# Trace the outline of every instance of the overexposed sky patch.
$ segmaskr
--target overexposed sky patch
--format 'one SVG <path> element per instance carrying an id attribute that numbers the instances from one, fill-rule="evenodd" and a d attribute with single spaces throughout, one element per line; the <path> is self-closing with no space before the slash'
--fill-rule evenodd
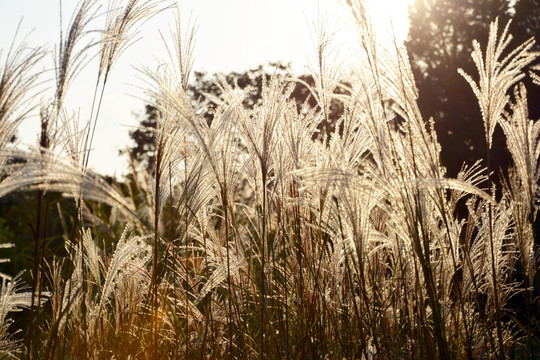
<path id="1" fill-rule="evenodd" d="M 342 18 L 344 13 L 339 10 L 338 1 L 326 0 L 226 0 L 179 0 L 184 26 L 190 18 L 198 26 L 194 56 L 194 71 L 219 72 L 241 71 L 270 62 L 292 63 L 294 69 L 299 73 L 306 72 L 314 53 L 314 27 L 321 18 L 327 19 L 329 29 L 335 32 L 335 46 L 342 48 L 339 52 L 344 59 L 354 39 Z M 90 167 L 100 172 L 111 175 L 120 175 L 126 173 L 126 161 L 117 156 L 118 150 L 126 147 L 129 142 L 128 131 L 138 124 L 137 113 L 142 115 L 144 108 L 144 84 L 136 69 L 144 67 L 155 69 L 168 60 L 160 32 L 167 38 L 174 27 L 173 12 L 165 12 L 148 21 L 139 31 L 139 41 L 126 51 L 116 65 L 106 91 L 96 132 L 93 152 L 90 158 Z M 30 46 L 44 45 L 52 52 L 59 38 L 59 0 L 0 0 L 0 46 L 3 60 L 18 24 L 22 20 L 19 39 L 26 35 Z M 91 61 L 71 86 L 67 103 L 71 112 L 80 114 L 80 123 L 86 122 L 89 114 L 97 70 L 97 61 Z M 390 14 L 399 37 L 404 38 L 408 27 L 406 12 L 408 0 L 368 0 L 376 13 L 376 22 L 381 30 L 387 26 L 386 14 Z M 21 143 L 35 146 L 38 132 L 38 120 L 35 116 L 23 123 L 18 132 Z M 72 0 L 62 0 L 64 29 L 78 1 Z M 43 79 L 53 79 L 51 54 L 40 70 L 45 70 Z M 103 14 L 106 8 L 106 0 L 100 0 L 101 8 L 98 13 Z M 95 21 L 94 29 L 104 20 L 102 16 Z M 49 82 L 50 89 L 54 82 Z M 47 98 L 44 92 L 43 101 Z"/>

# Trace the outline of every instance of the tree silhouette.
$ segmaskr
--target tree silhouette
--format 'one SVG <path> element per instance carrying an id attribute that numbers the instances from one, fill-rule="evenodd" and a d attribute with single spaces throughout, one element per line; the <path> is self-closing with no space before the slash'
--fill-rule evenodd
<path id="1" fill-rule="evenodd" d="M 513 21 L 514 27 L 517 30 L 515 34 L 518 40 L 523 41 L 530 37 L 535 37 L 537 45 L 540 44 L 540 0 L 519 0 L 514 7 L 515 13 Z"/>
<path id="2" fill-rule="evenodd" d="M 536 42 L 535 49 L 536 51 L 540 51 L 540 0 L 519 0 L 514 7 L 515 13 L 513 17 L 512 28 L 513 29 L 512 33 L 517 42 L 523 42 L 532 37 L 534 37 Z M 534 86 L 529 76 L 524 80 L 528 91 L 529 115 L 532 119 L 537 120 L 540 118 L 540 86 Z M 540 65 L 540 60 L 537 59 L 534 65 Z"/>

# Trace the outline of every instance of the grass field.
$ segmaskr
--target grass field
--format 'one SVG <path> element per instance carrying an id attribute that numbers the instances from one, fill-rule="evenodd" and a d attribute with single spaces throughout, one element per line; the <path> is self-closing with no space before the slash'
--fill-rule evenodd
<path id="1" fill-rule="evenodd" d="M 140 22 L 166 6 L 162 1 L 133 1 L 111 8 L 99 46 L 99 63 L 92 115 L 79 121 L 63 104 L 70 82 L 84 63 L 86 27 L 95 12 L 95 1 L 83 0 L 56 51 L 56 73 L 53 99 L 39 102 L 40 77 L 35 67 L 46 52 L 21 46 L 4 51 L 0 71 L 0 197 L 24 190 L 38 193 L 31 207 L 35 213 L 32 265 L 23 276 L 3 276 L 0 300 L 0 357 L 31 359 L 470 359 L 532 358 L 540 353 L 538 280 L 539 252 L 534 225 L 538 210 L 540 124 L 528 119 L 527 91 L 521 81 L 538 55 L 532 52 L 533 40 L 520 44 L 512 43 L 505 24 L 492 23 L 488 43 L 476 45 L 472 55 L 479 73 L 463 74 L 482 111 L 487 146 L 484 161 L 464 166 L 457 178 L 447 177 L 432 119 L 423 119 L 405 47 L 376 38 L 362 0 L 347 2 L 354 19 L 359 56 L 351 68 L 339 68 L 330 63 L 331 35 L 321 30 L 310 90 L 318 105 L 299 109 L 290 98 L 296 79 L 270 76 L 263 86 L 261 102 L 252 110 L 243 106 L 244 92 L 216 78 L 223 91 L 210 124 L 201 115 L 206 109 L 187 95 L 192 62 L 193 33 L 178 31 L 170 46 L 171 62 L 156 72 L 143 71 L 157 114 L 155 165 L 151 174 L 135 163 L 124 183 L 111 182 L 87 169 L 88 159 L 99 140 L 93 136 L 102 102 L 115 101 L 103 95 L 114 65 Z M 39 109 L 41 123 L 39 147 L 32 151 L 16 149 L 9 142 L 21 121 L 34 109 Z M 494 180 L 497 170 L 489 156 L 494 128 L 502 127 L 514 163 L 502 182 Z M 60 249 L 52 256 L 42 223 L 55 211 L 65 219 Z M 344 110 L 331 134 L 319 131 L 319 124 L 329 122 L 330 104 L 338 101 Z M 50 199 L 59 192 L 72 213 L 50 206 Z"/>

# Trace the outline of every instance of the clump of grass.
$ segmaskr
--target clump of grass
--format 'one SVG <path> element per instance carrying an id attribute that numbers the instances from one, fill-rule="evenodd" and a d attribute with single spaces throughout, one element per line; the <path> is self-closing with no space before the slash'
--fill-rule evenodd
<path id="1" fill-rule="evenodd" d="M 133 164 L 130 182 L 123 189 L 111 185 L 85 168 L 104 90 L 113 62 L 129 42 L 131 29 L 157 10 L 156 3 L 131 1 L 124 8 L 113 2 L 100 48 L 96 106 L 81 136 L 67 117 L 56 140 L 32 153 L 1 148 L 0 160 L 16 154 L 26 162 L 3 165 L 0 195 L 20 190 L 56 191 L 76 200 L 80 212 L 72 236 L 65 232 L 66 255 L 48 265 L 40 258 L 40 287 L 51 292 L 38 303 L 51 311 L 35 312 L 35 322 L 45 331 L 24 333 L 30 340 L 9 351 L 27 358 L 272 358 L 382 358 L 387 359 L 420 358 L 495 358 L 531 356 L 538 351 L 538 289 L 534 283 L 539 259 L 533 226 L 538 210 L 539 126 L 528 118 L 526 90 L 519 81 L 537 55 L 531 52 L 532 40 L 505 54 L 510 42 L 507 26 L 499 37 L 497 20 L 492 25 L 484 56 L 478 42 L 472 55 L 480 74 L 478 83 L 465 73 L 482 110 L 489 155 L 493 128 L 501 125 L 515 164 L 503 186 L 490 182 L 492 168 L 466 163 L 457 178 L 448 178 L 433 125 L 437 119 L 424 119 L 418 106 L 416 90 L 406 51 L 399 43 L 383 41 L 374 31 L 363 1 L 348 1 L 361 55 L 347 71 L 328 63 L 331 41 L 322 30 L 311 91 L 319 104 L 314 108 L 300 112 L 291 98 L 294 80 L 271 76 L 264 81 L 261 100 L 252 111 L 242 105 L 246 92 L 217 78 L 222 96 L 211 100 L 216 104 L 212 121 L 207 123 L 195 100 L 187 96 L 194 32 L 185 37 L 178 23 L 170 63 L 156 72 L 145 70 L 157 113 L 155 165 L 151 174 Z M 331 101 L 340 101 L 344 110 L 330 134 L 320 134 L 317 125 L 329 122 L 328 107 Z M 130 223 L 133 230 L 114 235 L 83 226 L 89 220 L 116 222 L 109 227 Z M 85 1 L 74 18 L 76 23 L 85 24 L 89 10 L 93 2 Z M 105 219 L 88 204 L 100 202 L 116 209 Z M 62 91 L 56 91 L 57 116 L 63 113 Z M 519 314 L 513 303 L 523 297 L 527 314 Z M 23 69 L 30 69 L 35 57 L 23 58 Z M 64 143 L 64 158 L 51 150 Z M 71 59 L 67 49 L 58 58 Z M 467 208 L 464 218 L 458 208 Z"/>

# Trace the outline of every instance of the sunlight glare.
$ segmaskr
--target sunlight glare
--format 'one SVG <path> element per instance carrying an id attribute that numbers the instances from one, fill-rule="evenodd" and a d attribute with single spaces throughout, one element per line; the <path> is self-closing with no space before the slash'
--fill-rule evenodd
<path id="1" fill-rule="evenodd" d="M 378 31 L 381 31 L 390 34 L 393 29 L 393 33 L 399 42 L 404 41 L 407 37 L 409 26 L 408 9 L 408 5 L 411 0 L 366 0 L 366 4 L 372 12 L 373 16 L 373 20 Z"/>

